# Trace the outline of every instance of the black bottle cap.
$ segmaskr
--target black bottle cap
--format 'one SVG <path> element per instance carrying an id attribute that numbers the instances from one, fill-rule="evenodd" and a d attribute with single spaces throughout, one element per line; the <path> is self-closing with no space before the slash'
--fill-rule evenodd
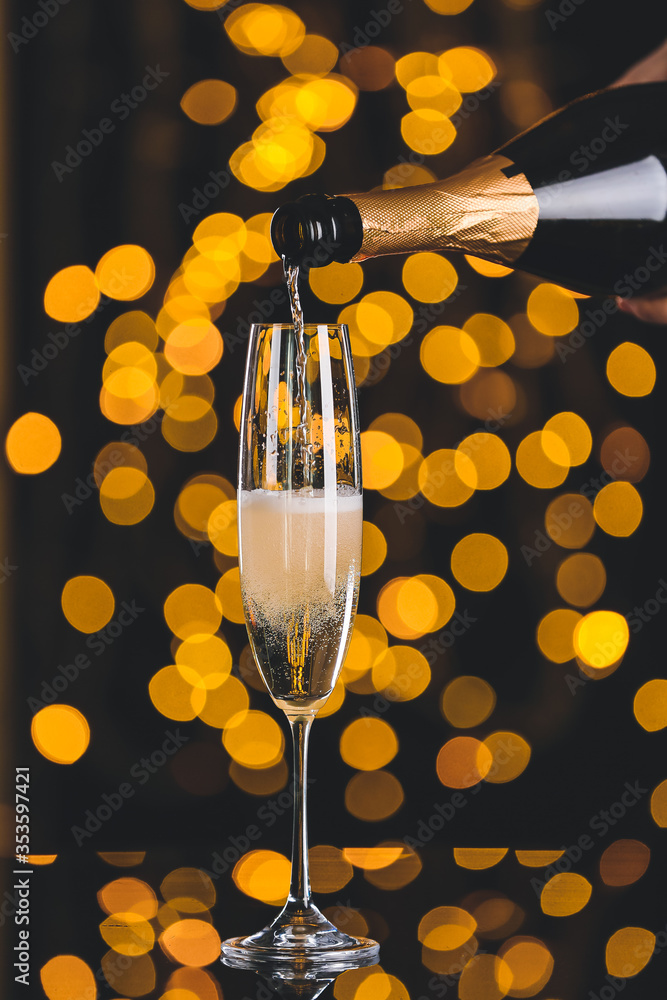
<path id="1" fill-rule="evenodd" d="M 333 261 L 344 263 L 349 261 L 361 247 L 363 236 L 361 217 L 356 206 L 352 200 L 343 196 L 332 197 L 324 194 L 309 194 L 278 208 L 274 214 L 271 223 L 271 240 L 276 252 L 290 264 L 296 264 L 304 268 L 324 266 Z"/>

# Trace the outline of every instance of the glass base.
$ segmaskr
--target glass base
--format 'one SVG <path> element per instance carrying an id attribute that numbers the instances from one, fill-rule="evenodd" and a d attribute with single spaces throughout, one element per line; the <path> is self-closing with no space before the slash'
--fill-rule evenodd
<path id="1" fill-rule="evenodd" d="M 305 908 L 290 900 L 269 927 L 249 936 L 229 939 L 222 943 L 222 961 L 229 966 L 263 972 L 282 966 L 292 967 L 297 975 L 310 970 L 337 974 L 347 969 L 376 964 L 379 959 L 379 944 L 373 940 L 347 935 L 327 920 L 317 907 L 312 904 Z"/>

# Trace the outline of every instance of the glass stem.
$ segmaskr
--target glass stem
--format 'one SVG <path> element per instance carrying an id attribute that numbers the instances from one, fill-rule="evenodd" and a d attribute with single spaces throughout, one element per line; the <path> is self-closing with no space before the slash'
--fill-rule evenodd
<path id="1" fill-rule="evenodd" d="M 307 809 L 307 764 L 308 742 L 313 716 L 289 719 L 293 743 L 294 775 L 293 781 L 294 795 L 293 818 L 292 863 L 289 902 L 296 903 L 305 910 L 311 906 L 311 895 L 308 858 Z"/>

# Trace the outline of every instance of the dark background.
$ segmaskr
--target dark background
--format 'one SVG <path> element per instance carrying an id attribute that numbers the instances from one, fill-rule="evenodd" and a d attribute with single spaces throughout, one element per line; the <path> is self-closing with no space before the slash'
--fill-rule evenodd
<path id="1" fill-rule="evenodd" d="M 94 264 L 113 245 L 137 242 L 153 255 L 159 277 L 139 306 L 154 314 L 193 232 L 178 212 L 256 126 L 255 100 L 286 73 L 278 59 L 246 57 L 231 45 L 216 13 L 198 12 L 179 0 L 105 3 L 72 0 L 16 54 L 4 39 L 9 80 L 11 200 L 4 244 L 12 285 L 6 381 L 8 423 L 29 409 L 49 414 L 62 432 L 63 450 L 57 463 L 40 477 L 11 477 L 9 559 L 20 568 L 1 592 L 10 613 L 10 674 L 4 706 L 15 744 L 9 763 L 32 767 L 33 851 L 60 855 L 33 885 L 35 966 L 60 952 L 80 954 L 95 968 L 102 953 L 94 891 L 115 873 L 94 855 L 95 850 L 148 850 L 146 866 L 129 872 L 154 884 L 178 864 L 209 867 L 213 851 L 252 822 L 261 803 L 229 782 L 220 794 L 199 797 L 181 789 L 166 766 L 81 850 L 74 845 L 70 827 L 126 778 L 133 763 L 160 746 L 169 728 L 219 746 L 219 734 L 198 722 L 169 724 L 148 701 L 147 682 L 170 658 L 170 636 L 161 611 L 166 594 L 184 582 L 214 586 L 218 576 L 208 548 L 198 552 L 174 527 L 172 506 L 189 476 L 211 470 L 235 480 L 237 439 L 231 413 L 242 384 L 243 350 L 234 337 L 254 304 L 281 281 L 275 268 L 257 285 L 241 285 L 218 322 L 227 347 L 214 376 L 220 433 L 204 452 L 180 454 L 155 433 L 142 445 L 158 500 L 149 518 L 132 528 L 107 523 L 94 496 L 68 514 L 61 497 L 89 474 L 95 454 L 120 431 L 101 416 L 98 403 L 104 332 L 124 304 L 111 302 L 45 370 L 24 384 L 17 370 L 57 327 L 43 312 L 43 289 L 54 272 L 72 263 Z M 449 732 L 437 705 L 445 680 L 462 672 L 487 677 L 499 695 L 494 728 L 516 728 L 534 748 L 530 768 L 509 785 L 488 785 L 422 853 L 425 872 L 400 893 L 373 889 L 357 875 L 343 895 L 382 915 L 389 932 L 383 967 L 402 978 L 416 999 L 432 975 L 420 965 L 415 924 L 430 907 L 457 902 L 474 887 L 501 888 L 530 914 L 522 932 L 543 937 L 557 956 L 555 978 L 539 996 L 578 997 L 604 986 L 604 941 L 622 923 L 662 929 L 667 923 L 660 885 L 663 835 L 650 818 L 647 795 L 575 869 L 593 880 L 600 853 L 615 837 L 636 837 L 652 847 L 650 874 L 620 895 L 595 882 L 593 900 L 583 912 L 564 921 L 542 917 L 526 870 L 511 859 L 480 875 L 455 868 L 452 846 L 562 847 L 574 844 L 596 814 L 619 799 L 627 780 L 651 789 L 665 777 L 663 733 L 647 734 L 634 722 L 630 703 L 639 685 L 663 671 L 665 626 L 661 613 L 634 637 L 622 668 L 608 680 L 569 692 L 562 668 L 542 661 L 533 636 L 538 620 L 559 601 L 553 580 L 561 549 L 527 567 L 518 550 L 540 525 L 552 493 L 533 490 L 513 472 L 507 484 L 451 513 L 428 507 L 401 530 L 380 494 L 366 493 L 365 517 L 382 525 L 390 544 L 388 562 L 363 584 L 360 610 L 372 615 L 381 584 L 398 575 L 431 572 L 447 576 L 450 549 L 463 530 L 487 530 L 501 538 L 510 550 L 510 572 L 490 595 L 464 593 L 460 605 L 481 621 L 434 665 L 432 685 L 417 701 L 391 707 L 388 716 L 402 747 L 391 767 L 407 791 L 403 809 L 382 824 L 365 824 L 346 813 L 342 796 L 352 772 L 337 754 L 339 733 L 373 699 L 349 694 L 342 711 L 316 724 L 312 750 L 311 843 L 368 844 L 405 837 L 452 794 L 438 782 L 432 762 Z M 652 451 L 651 469 L 639 487 L 645 510 L 642 526 L 629 540 L 610 539 L 598 530 L 591 546 L 608 568 L 604 606 L 625 613 L 654 595 L 667 571 L 662 495 L 664 331 L 618 314 L 576 356 L 535 371 L 511 370 L 528 399 L 527 417 L 503 436 L 513 453 L 522 436 L 559 410 L 573 409 L 587 420 L 597 442 L 615 420 L 640 429 Z M 607 84 L 667 35 L 667 10 L 650 0 L 625 4 L 586 0 L 552 31 L 544 14 L 549 2 L 521 12 L 493 0 L 477 0 L 459 17 L 438 17 L 419 0 L 411 0 L 375 41 L 396 55 L 472 43 L 492 55 L 502 79 L 530 78 L 544 88 L 554 106 Z M 29 699 L 86 645 L 61 615 L 60 594 L 65 580 L 85 572 L 103 577 L 120 600 L 135 600 L 146 613 L 78 679 L 67 697 L 91 723 L 91 747 L 77 764 L 64 768 L 43 759 L 31 746 Z M 350 124 L 327 136 L 327 158 L 318 172 L 272 195 L 254 191 L 235 181 L 206 209 L 250 216 L 310 190 L 341 191 L 372 188 L 406 150 L 397 124 L 406 110 L 404 92 L 397 86 L 362 94 Z M 455 406 L 451 392 L 423 374 L 416 343 L 376 386 L 360 389 L 361 428 L 388 409 L 410 414 L 424 431 L 426 453 L 459 440 L 479 425 Z M 106 114 L 113 100 L 158 64 L 170 77 L 79 166 L 59 182 L 51 164 Z M 515 134 L 496 93 L 462 125 L 454 146 L 426 164 L 443 177 Z M 469 291 L 452 305 L 445 322 L 460 324 L 474 310 L 507 317 L 524 306 L 531 279 L 485 280 L 454 260 Z M 645 345 L 658 365 L 658 387 L 645 401 L 621 397 L 606 382 L 603 366 L 612 347 L 629 338 Z M 219 129 L 197 126 L 180 111 L 179 99 L 192 82 L 218 76 L 237 86 L 240 107 Z M 308 27 L 341 45 L 369 20 L 377 4 L 290 4 Z M 260 926 L 270 910 L 240 895 L 225 875 L 213 919 L 222 936 Z M 400 287 L 400 260 L 368 261 L 364 291 Z M 664 980 L 665 957 L 658 955 L 625 992 L 629 998 Z M 595 448 L 588 464 L 572 471 L 561 492 L 601 473 Z M 335 322 L 337 311 L 305 293 L 305 313 Z M 261 846 L 289 852 L 287 817 Z M 246 641 L 243 627 L 222 623 L 236 660 Z M 13 2 L 6 12 L 7 30 L 14 30 L 30 7 Z M 251 705 L 272 712 L 267 695 L 251 690 Z M 226 996 L 236 996 L 236 975 L 225 972 Z M 238 975 L 239 990 L 256 988 Z"/>

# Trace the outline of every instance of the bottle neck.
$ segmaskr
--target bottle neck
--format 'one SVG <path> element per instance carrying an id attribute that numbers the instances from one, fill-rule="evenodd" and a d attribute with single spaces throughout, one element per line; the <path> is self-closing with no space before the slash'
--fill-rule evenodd
<path id="1" fill-rule="evenodd" d="M 359 261 L 376 255 L 422 251 L 457 250 L 511 266 L 528 246 L 536 228 L 539 214 L 537 198 L 531 185 L 522 173 L 507 176 L 513 166 L 512 161 L 503 156 L 491 155 L 476 161 L 459 174 L 430 184 L 349 196 L 359 211 L 363 230 L 363 240 L 359 250 L 351 259 Z"/>
<path id="2" fill-rule="evenodd" d="M 323 194 L 310 194 L 280 207 L 274 214 L 271 224 L 271 237 L 274 248 L 288 265 L 297 265 L 301 268 L 320 267 L 334 261 L 346 263 L 360 250 L 363 235 L 362 222 L 358 211 L 351 199 L 341 196 L 333 197 Z"/>

